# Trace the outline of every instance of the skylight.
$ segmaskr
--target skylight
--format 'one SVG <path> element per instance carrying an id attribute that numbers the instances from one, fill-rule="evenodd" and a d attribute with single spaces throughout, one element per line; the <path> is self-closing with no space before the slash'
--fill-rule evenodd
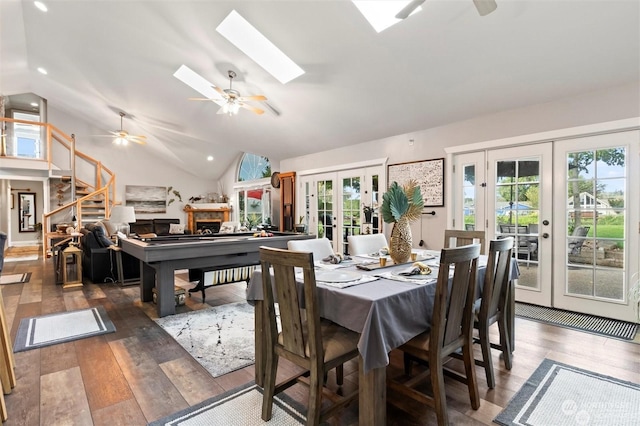
<path id="1" fill-rule="evenodd" d="M 173 75 L 181 81 L 195 90 L 208 99 L 213 99 L 220 98 L 220 96 L 213 87 L 214 85 L 185 65 L 182 65 Z M 213 101 L 222 106 L 225 102 L 221 98 L 220 101 Z"/>
<path id="2" fill-rule="evenodd" d="M 354 4 L 362 14 L 378 33 L 379 33 L 403 20 L 395 17 L 401 10 L 411 2 L 411 0 L 402 0 L 404 1 L 394 0 L 390 1 L 384 0 L 372 0 L 366 1 L 352 0 Z M 419 6 L 412 12 L 410 16 L 423 9 Z"/>
<path id="3" fill-rule="evenodd" d="M 237 12 L 233 10 L 220 24 L 215 30 L 226 38 L 239 49 L 267 71 L 283 84 L 284 84 L 304 74 L 304 70 L 294 62 L 276 46 L 262 34 Z"/>

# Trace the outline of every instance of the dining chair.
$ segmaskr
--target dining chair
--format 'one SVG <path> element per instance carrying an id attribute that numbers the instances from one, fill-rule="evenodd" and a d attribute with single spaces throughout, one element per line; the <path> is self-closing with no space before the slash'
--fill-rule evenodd
<path id="1" fill-rule="evenodd" d="M 488 386 L 492 390 L 495 386 L 495 379 L 491 353 L 491 348 L 502 350 L 506 370 L 512 370 L 512 350 L 510 344 L 510 338 L 508 334 L 507 315 L 507 305 L 512 252 L 514 244 L 513 237 L 508 237 L 503 239 L 491 240 L 489 244 L 489 252 L 481 298 L 474 302 L 474 326 L 478 331 L 479 339 L 474 339 L 474 343 L 480 343 L 482 351 L 482 360 L 474 360 L 477 365 L 484 367 Z M 500 344 L 491 343 L 489 337 L 489 327 L 498 322 Z"/>
<path id="2" fill-rule="evenodd" d="M 313 253 L 313 260 L 319 261 L 335 253 L 329 239 L 325 238 L 319 238 L 317 239 L 295 240 L 288 241 L 287 246 L 289 250 L 311 252 Z"/>
<path id="3" fill-rule="evenodd" d="M 295 252 L 287 250 L 265 247 L 260 247 L 260 258 L 262 271 L 268 271 L 273 267 L 273 275 L 263 272 L 262 279 L 264 299 L 266 363 L 263 394 L 262 417 L 265 422 L 271 419 L 274 395 L 297 383 L 309 385 L 309 397 L 307 413 L 307 425 L 317 425 L 338 412 L 356 399 L 358 395 L 357 390 L 345 396 L 339 395 L 324 387 L 323 380 L 327 372 L 358 356 L 358 334 L 327 320 L 321 320 L 316 288 L 313 254 L 309 252 Z M 303 371 L 278 383 L 276 381 L 279 356 L 303 368 Z M 299 296 L 294 268 L 301 268 L 304 282 L 304 295 Z M 322 404 L 323 391 L 331 393 L 331 404 L 323 409 Z M 276 326 L 275 299 L 278 299 L 281 333 Z M 299 297 L 303 298 L 306 315 L 301 313 Z"/>
<path id="4" fill-rule="evenodd" d="M 448 425 L 448 419 L 444 381 L 444 361 L 457 351 L 462 350 L 465 371 L 464 375 L 454 372 L 446 372 L 467 385 L 472 408 L 476 411 L 480 405 L 472 347 L 472 313 L 475 296 L 476 279 L 480 244 L 475 244 L 461 247 L 442 249 L 441 254 L 430 330 L 422 333 L 400 346 L 399 350 L 404 351 L 405 373 L 410 376 L 412 360 L 428 363 L 429 369 L 403 383 L 391 379 L 388 383 L 389 387 L 401 394 L 426 404 L 435 409 L 438 425 Z M 430 378 L 433 397 L 415 389 L 428 375 Z M 453 266 L 451 279 L 449 270 Z"/>
<path id="5" fill-rule="evenodd" d="M 349 254 L 353 256 L 358 255 L 376 253 L 383 248 L 388 247 L 388 244 L 385 235 L 381 233 L 375 234 L 351 235 L 347 237 L 349 250 Z"/>
<path id="6" fill-rule="evenodd" d="M 485 252 L 485 231 L 472 231 L 449 229 L 445 229 L 445 237 L 444 246 L 445 248 L 456 247 L 478 243 L 481 245 L 481 253 Z"/>

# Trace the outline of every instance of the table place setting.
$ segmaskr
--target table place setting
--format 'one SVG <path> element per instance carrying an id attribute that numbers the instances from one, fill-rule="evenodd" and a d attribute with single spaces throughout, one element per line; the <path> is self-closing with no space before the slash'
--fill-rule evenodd
<path id="1" fill-rule="evenodd" d="M 362 274 L 352 271 L 320 270 L 316 272 L 316 280 L 317 284 L 329 287 L 340 288 L 340 289 L 354 286 L 378 280 L 380 278 L 376 276 Z M 296 273 L 296 278 L 303 279 L 302 273 Z"/>
<path id="2" fill-rule="evenodd" d="M 413 264 L 412 266 L 396 271 L 382 272 L 374 275 L 378 277 L 397 281 L 413 283 L 418 285 L 431 284 L 437 282 L 437 272 L 435 275 L 430 267 L 424 264 Z"/>

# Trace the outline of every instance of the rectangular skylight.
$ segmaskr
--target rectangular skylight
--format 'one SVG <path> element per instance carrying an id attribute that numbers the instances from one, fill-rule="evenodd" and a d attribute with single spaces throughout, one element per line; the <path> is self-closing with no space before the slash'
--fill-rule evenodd
<path id="1" fill-rule="evenodd" d="M 216 103 L 222 106 L 224 103 L 217 91 L 213 87 L 214 85 L 185 65 L 182 65 L 173 75 L 181 81 L 192 88 L 205 97 L 211 99 L 220 99 L 220 101 Z"/>
<path id="2" fill-rule="evenodd" d="M 276 46 L 262 34 L 237 12 L 233 10 L 219 25 L 215 30 L 226 38 L 239 49 L 262 67 L 279 81 L 284 84 L 303 74 L 305 71 L 294 62 Z"/>
<path id="3" fill-rule="evenodd" d="M 397 23 L 403 21 L 395 17 L 399 12 L 411 2 L 411 0 L 393 0 L 389 1 L 385 0 L 372 0 L 366 1 L 352 0 L 354 4 L 362 14 L 373 27 L 375 31 L 379 33 Z M 411 15 L 423 9 L 419 6 L 411 14 Z"/>

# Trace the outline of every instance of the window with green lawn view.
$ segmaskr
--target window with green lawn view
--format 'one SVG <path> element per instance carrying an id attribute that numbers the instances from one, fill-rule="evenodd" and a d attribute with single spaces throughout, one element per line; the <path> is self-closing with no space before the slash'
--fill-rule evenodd
<path id="1" fill-rule="evenodd" d="M 260 225 L 272 225 L 271 187 L 269 178 L 272 174 L 271 165 L 268 158 L 249 153 L 245 153 L 240 161 L 236 181 L 235 190 L 237 203 L 235 207 L 234 218 L 249 229 L 255 229 Z"/>

